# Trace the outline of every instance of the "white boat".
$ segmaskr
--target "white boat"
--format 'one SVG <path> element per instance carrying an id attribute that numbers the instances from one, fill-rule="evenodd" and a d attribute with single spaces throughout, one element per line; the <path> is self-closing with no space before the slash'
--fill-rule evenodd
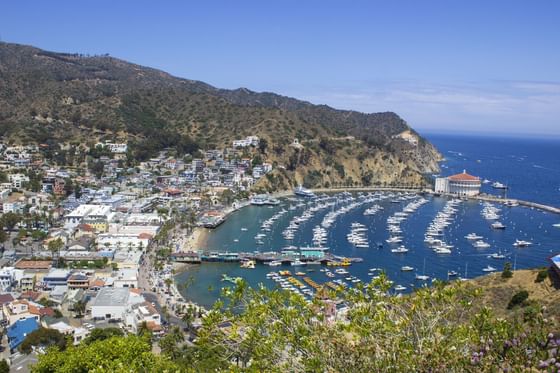
<path id="1" fill-rule="evenodd" d="M 391 249 L 391 252 L 396 253 L 406 253 L 410 250 L 408 249 L 403 246 L 399 246 L 398 248 Z"/>
<path id="2" fill-rule="evenodd" d="M 523 240 L 518 240 L 517 238 L 514 244 L 513 242 L 513 246 L 520 247 L 526 247 L 532 245 L 532 242 Z"/>
<path id="3" fill-rule="evenodd" d="M 508 189 L 507 185 L 501 183 L 496 181 L 497 182 L 492 183 L 492 187 L 496 189 Z"/>
<path id="4" fill-rule="evenodd" d="M 560 223 L 555 223 L 557 224 L 553 224 L 553 227 L 560 228 Z"/>
<path id="5" fill-rule="evenodd" d="M 302 266 L 306 265 L 306 263 L 296 259 L 295 261 L 291 262 L 291 265 L 294 266 Z"/>
<path id="6" fill-rule="evenodd" d="M 496 268 L 489 265 L 481 270 L 484 272 L 493 272 L 497 270 Z"/>
<path id="7" fill-rule="evenodd" d="M 270 266 L 279 266 L 283 263 L 280 261 L 273 261 L 275 260 L 268 262 L 267 264 Z"/>
<path id="8" fill-rule="evenodd" d="M 491 245 L 483 241 L 479 240 L 472 244 L 476 248 L 487 248 L 491 246 Z"/>
<path id="9" fill-rule="evenodd" d="M 299 196 L 306 197 L 314 197 L 315 195 L 311 190 L 307 189 L 300 185 L 294 189 L 294 194 Z"/>
<path id="10" fill-rule="evenodd" d="M 398 236 L 392 236 L 385 241 L 388 243 L 398 243 L 402 242 L 402 238 Z"/>
<path id="11" fill-rule="evenodd" d="M 496 259 L 504 259 L 505 257 L 505 255 L 500 253 L 493 253 L 489 255 L 489 258 Z"/>
<path id="12" fill-rule="evenodd" d="M 401 269 L 401 271 L 413 271 L 414 269 L 413 267 L 409 266 L 402 266 Z"/>
<path id="13" fill-rule="evenodd" d="M 397 291 L 403 291 L 407 289 L 405 286 L 400 285 L 396 285 L 394 289 Z"/>
<path id="14" fill-rule="evenodd" d="M 244 227 L 243 227 L 242 226 L 241 231 L 246 231 L 249 229 Z"/>
<path id="15" fill-rule="evenodd" d="M 437 247 L 433 249 L 435 253 L 440 254 L 451 254 L 452 251 L 448 248 L 444 247 Z"/>
<path id="16" fill-rule="evenodd" d="M 430 276 L 424 275 L 418 275 L 418 273 L 415 277 L 416 280 L 425 281 L 429 280 L 430 278 Z"/>
<path id="17" fill-rule="evenodd" d="M 491 224 L 491 228 L 496 229 L 505 229 L 506 227 L 505 225 L 498 221 L 496 222 L 495 222 Z"/>
<path id="18" fill-rule="evenodd" d="M 483 238 L 483 237 L 478 235 L 475 233 L 470 233 L 466 235 L 465 238 L 469 240 L 479 240 Z"/>
<path id="19" fill-rule="evenodd" d="M 453 277 L 458 275 L 458 272 L 453 270 L 449 270 L 447 274 L 449 278 L 450 277 Z"/>

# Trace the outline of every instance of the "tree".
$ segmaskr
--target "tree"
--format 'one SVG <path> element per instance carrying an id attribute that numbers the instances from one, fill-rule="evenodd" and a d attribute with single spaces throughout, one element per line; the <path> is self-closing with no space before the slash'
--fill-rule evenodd
<path id="1" fill-rule="evenodd" d="M 10 369 L 8 362 L 4 359 L 3 359 L 1 360 L 0 361 L 0 373 L 9 373 Z"/>
<path id="2" fill-rule="evenodd" d="M 75 302 L 73 307 L 75 312 L 77 316 L 75 317 L 80 318 L 81 318 L 85 312 L 86 308 L 86 302 L 82 300 Z"/>
<path id="3" fill-rule="evenodd" d="M 165 354 L 175 361 L 179 356 L 179 345 L 183 342 L 185 338 L 182 332 L 179 327 L 175 327 L 166 335 L 159 340 L 159 345 L 163 354 Z"/>
<path id="4" fill-rule="evenodd" d="M 94 342 L 108 339 L 117 336 L 123 336 L 124 332 L 120 328 L 112 327 L 107 328 L 97 328 L 93 329 L 89 335 L 81 342 L 84 344 L 90 344 Z"/>
<path id="5" fill-rule="evenodd" d="M 60 239 L 62 238 L 59 238 L 49 241 L 48 246 L 49 251 L 52 253 L 53 260 L 54 259 L 56 258 L 56 262 L 58 262 L 58 259 L 60 252 L 64 245 L 62 240 Z"/>
<path id="6" fill-rule="evenodd" d="M 18 348 L 22 352 L 28 354 L 32 351 L 32 347 L 43 347 L 56 346 L 61 351 L 66 348 L 66 339 L 64 335 L 58 331 L 54 329 L 49 329 L 41 327 L 40 328 L 28 334 L 24 340 Z"/>
<path id="7" fill-rule="evenodd" d="M 9 231 L 13 231 L 14 227 L 21 221 L 21 216 L 18 214 L 12 212 L 8 212 L 3 215 L 1 219 L 2 223 L 2 225 L 8 229 Z"/>
<path id="8" fill-rule="evenodd" d="M 76 347 L 70 346 L 64 351 L 53 349 L 48 350 L 46 354 L 38 355 L 38 363 L 31 368 L 33 373 L 62 372 L 162 372 L 180 372 L 179 366 L 167 358 L 154 355 L 151 351 L 151 346 L 145 338 L 132 335 L 124 337 L 112 337 L 104 340 L 100 340 L 87 344 L 82 343 Z"/>
<path id="9" fill-rule="evenodd" d="M 503 271 L 501 275 L 502 278 L 507 279 L 513 277 L 512 266 L 510 262 L 506 262 L 504 265 Z"/>

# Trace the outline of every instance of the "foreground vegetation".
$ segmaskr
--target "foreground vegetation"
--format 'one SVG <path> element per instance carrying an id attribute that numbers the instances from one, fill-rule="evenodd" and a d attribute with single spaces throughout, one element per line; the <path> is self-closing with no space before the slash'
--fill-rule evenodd
<path id="1" fill-rule="evenodd" d="M 529 309 L 517 304 L 508 318 L 496 316 L 494 311 L 480 302 L 483 291 L 470 283 L 435 284 L 432 288 L 421 288 L 410 296 L 397 297 L 385 295 L 390 285 L 384 275 L 357 291 L 340 290 L 337 295 L 348 307 L 339 311 L 336 318 L 324 316 L 333 295 L 326 290 L 310 305 L 300 297 L 287 292 L 250 288 L 241 280 L 234 289 L 224 289 L 224 302 L 218 302 L 205 319 L 194 343 L 187 343 L 181 331 L 174 330 L 159 341 L 161 356 L 151 354 L 149 338 L 133 336 L 116 336 L 60 351 L 55 346 L 39 359 L 34 372 L 85 371 L 265 371 L 361 372 L 384 371 L 519 371 L 527 368 L 556 369 L 557 345 L 560 341 L 553 332 L 553 324 L 543 316 L 543 310 L 533 304 Z"/>

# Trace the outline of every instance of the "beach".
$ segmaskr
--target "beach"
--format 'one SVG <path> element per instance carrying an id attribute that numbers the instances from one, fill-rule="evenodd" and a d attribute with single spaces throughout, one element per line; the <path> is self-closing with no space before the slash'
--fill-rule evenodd
<path id="1" fill-rule="evenodd" d="M 189 252 L 190 251 L 199 251 L 206 241 L 210 233 L 209 229 L 201 227 L 196 227 L 193 231 L 188 237 L 181 251 Z"/>

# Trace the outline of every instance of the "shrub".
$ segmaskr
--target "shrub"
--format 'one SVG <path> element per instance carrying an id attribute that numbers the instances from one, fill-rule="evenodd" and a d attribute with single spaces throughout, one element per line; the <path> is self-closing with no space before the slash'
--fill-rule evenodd
<path id="1" fill-rule="evenodd" d="M 502 271 L 501 277 L 505 279 L 510 278 L 513 276 L 513 273 L 511 269 L 512 268 L 511 263 L 507 262 L 506 262 L 504 266 L 503 273 Z"/>
<path id="2" fill-rule="evenodd" d="M 539 271 L 535 280 L 536 283 L 539 283 L 544 281 L 548 276 L 548 268 L 544 268 Z"/>
<path id="3" fill-rule="evenodd" d="M 516 306 L 520 305 L 528 299 L 529 295 L 529 293 L 525 290 L 523 290 L 518 292 L 513 296 L 508 304 L 507 309 L 511 309 L 515 307 Z"/>

